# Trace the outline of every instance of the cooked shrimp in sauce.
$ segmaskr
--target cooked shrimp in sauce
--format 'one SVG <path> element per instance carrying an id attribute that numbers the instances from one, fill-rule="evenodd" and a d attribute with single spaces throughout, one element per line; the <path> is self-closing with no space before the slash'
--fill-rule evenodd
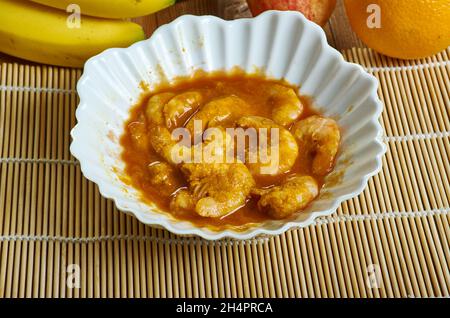
<path id="1" fill-rule="evenodd" d="M 249 75 L 242 72 L 229 73 L 220 72 L 211 74 L 199 73 L 189 78 L 181 78 L 170 84 L 163 84 L 151 91 L 144 92 L 140 102 L 132 109 L 130 118 L 125 125 L 125 131 L 120 141 L 123 148 L 122 158 L 125 163 L 125 173 L 122 179 L 141 192 L 143 201 L 155 204 L 162 210 L 177 219 L 190 221 L 196 225 L 216 229 L 233 228 L 239 230 L 273 219 L 285 219 L 307 208 L 319 194 L 326 176 L 333 170 L 339 151 L 341 132 L 336 122 L 314 111 L 310 99 L 299 94 L 299 89 L 283 81 L 269 79 L 262 75 Z M 264 161 L 268 157 L 273 161 Z"/>

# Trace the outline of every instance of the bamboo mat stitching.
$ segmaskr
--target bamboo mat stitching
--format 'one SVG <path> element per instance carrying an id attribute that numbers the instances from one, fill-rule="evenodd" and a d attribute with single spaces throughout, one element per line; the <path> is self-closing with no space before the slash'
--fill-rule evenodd
<path id="1" fill-rule="evenodd" d="M 0 242 L 5 241 L 29 241 L 71 243 L 88 243 L 110 241 L 143 241 L 167 244 L 193 244 L 219 246 L 248 245 L 264 243 L 268 242 L 270 238 L 266 237 L 247 240 L 242 241 L 238 240 L 229 240 L 209 241 L 197 238 L 189 238 L 177 239 L 163 238 L 151 236 L 123 235 L 112 235 L 92 237 L 69 237 L 40 235 L 4 235 L 0 237 Z M 339 215 L 317 218 L 312 224 L 313 226 L 320 225 L 324 225 L 342 222 L 357 222 L 388 219 L 395 218 L 411 218 L 441 215 L 448 215 L 450 212 L 450 207 L 440 209 L 408 212 L 404 211 L 400 212 L 386 212 L 379 214 L 353 215 Z"/>
<path id="2" fill-rule="evenodd" d="M 0 163 L 34 163 L 41 164 L 39 163 L 49 164 L 53 164 L 74 165 L 79 165 L 79 161 L 75 160 L 71 160 L 53 159 L 49 159 L 41 158 L 37 159 L 29 158 L 0 158 Z"/>
<path id="3" fill-rule="evenodd" d="M 203 240 L 198 238 L 194 238 L 174 239 L 151 236 L 125 235 L 111 235 L 92 237 L 74 237 L 52 236 L 44 235 L 40 236 L 28 235 L 7 235 L 5 236 L 0 236 L 0 242 L 5 241 L 20 241 L 49 242 L 72 243 L 89 243 L 111 241 L 139 241 L 168 244 L 196 244 L 205 245 L 222 246 L 245 245 L 249 245 L 262 243 L 266 242 L 271 238 L 267 237 L 247 240 L 245 241 L 232 240 L 212 241 Z"/>
<path id="4" fill-rule="evenodd" d="M 425 69 L 427 68 L 442 67 L 450 66 L 450 61 L 440 61 L 438 62 L 424 63 L 412 65 L 396 66 L 373 67 L 362 67 L 366 70 L 370 72 L 394 71 L 409 71 Z"/>
<path id="5" fill-rule="evenodd" d="M 19 86 L 4 85 L 0 85 L 0 91 L 22 92 L 43 93 L 63 93 L 65 94 L 76 93 L 76 90 L 72 89 L 51 88 L 41 87 Z"/>
<path id="6" fill-rule="evenodd" d="M 441 138 L 445 138 L 450 137 L 450 131 L 444 131 L 442 132 L 436 132 L 424 134 L 411 134 L 400 136 L 384 136 L 383 139 L 386 142 L 399 142 L 417 140 L 423 140 Z"/>

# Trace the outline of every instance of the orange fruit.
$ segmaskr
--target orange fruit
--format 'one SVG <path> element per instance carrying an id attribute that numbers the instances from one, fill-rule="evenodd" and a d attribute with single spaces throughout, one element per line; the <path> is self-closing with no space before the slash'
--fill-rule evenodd
<path id="1" fill-rule="evenodd" d="M 369 47 L 383 54 L 393 57 L 404 59 L 414 59 L 426 57 L 442 51 L 450 45 L 450 0 L 344 0 L 346 11 L 352 27 L 361 40 Z M 377 12 L 380 19 L 376 19 Z"/>

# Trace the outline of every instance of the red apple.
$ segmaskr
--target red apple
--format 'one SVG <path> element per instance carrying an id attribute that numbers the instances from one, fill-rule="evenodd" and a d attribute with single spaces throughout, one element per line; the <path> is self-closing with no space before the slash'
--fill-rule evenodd
<path id="1" fill-rule="evenodd" d="M 332 13 L 336 5 L 336 0 L 247 0 L 250 9 L 254 16 L 268 10 L 287 10 L 298 11 L 304 14 L 306 18 L 322 26 L 326 24 Z"/>

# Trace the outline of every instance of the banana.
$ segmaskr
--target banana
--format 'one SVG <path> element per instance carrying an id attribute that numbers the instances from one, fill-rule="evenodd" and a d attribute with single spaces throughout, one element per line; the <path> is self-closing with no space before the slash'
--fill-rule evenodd
<path id="1" fill-rule="evenodd" d="M 69 13 L 23 0 L 0 0 L 0 52 L 36 62 L 61 66 L 82 67 L 87 59 L 111 47 L 126 47 L 135 42 L 144 39 L 145 35 L 140 25 L 131 22 L 81 16 L 79 26 L 72 20 Z"/>
<path id="2" fill-rule="evenodd" d="M 129 18 L 147 15 L 163 9 L 175 3 L 175 0 L 108 0 L 110 1 L 101 0 L 30 0 L 32 1 L 52 7 L 65 10 L 70 5 L 74 3 L 80 7 L 82 14 L 99 17 L 108 18 Z"/>

